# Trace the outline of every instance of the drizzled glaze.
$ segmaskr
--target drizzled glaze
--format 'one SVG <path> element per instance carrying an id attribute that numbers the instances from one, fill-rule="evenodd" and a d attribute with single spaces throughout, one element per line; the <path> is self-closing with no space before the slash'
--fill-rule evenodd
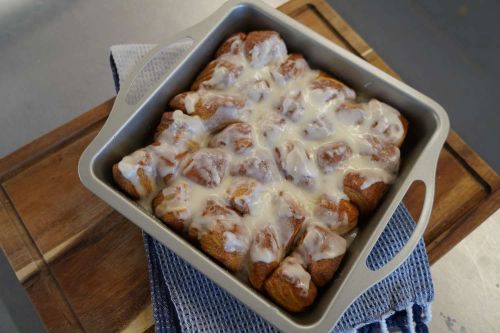
<path id="1" fill-rule="evenodd" d="M 137 174 L 139 167 L 156 185 L 155 192 L 166 186 L 164 176 L 171 173 L 164 195 L 171 195 L 176 187 L 183 186 L 182 195 L 156 208 L 157 215 L 182 207 L 189 201 L 189 208 L 184 215 L 192 218 L 191 226 L 199 231 L 198 237 L 214 226 L 213 216 L 204 216 L 203 211 L 209 198 L 229 207 L 234 187 L 242 181 L 257 180 L 258 188 L 247 197 L 236 197 L 235 202 L 248 208 L 248 212 L 216 217 L 224 225 L 223 238 L 226 252 L 249 251 L 249 261 L 269 263 L 283 258 L 286 243 L 294 229 L 280 218 L 294 214 L 290 207 L 279 202 L 279 193 L 286 193 L 299 203 L 308 218 L 313 216 L 321 194 L 327 193 L 329 198 L 337 203 L 342 199 L 349 200 L 343 190 L 343 177 L 350 172 L 361 173 L 364 178 L 363 189 L 376 182 L 391 183 L 395 176 L 399 154 L 398 146 L 404 138 L 404 127 L 396 110 L 378 100 L 356 103 L 354 91 L 337 81 L 326 79 L 319 71 L 310 69 L 306 61 L 299 55 L 287 55 L 286 46 L 278 35 L 274 35 L 249 47 L 237 36 L 231 39 L 229 51 L 219 56 L 210 77 L 199 85 L 199 90 L 187 93 L 183 100 L 185 114 L 178 110 L 173 113 L 172 124 L 156 137 L 161 145 L 156 148 L 150 146 L 125 157 L 118 165 L 123 177 L 131 182 L 141 197 L 150 196 L 145 191 Z M 316 247 L 320 235 L 312 231 L 304 240 L 302 247 L 312 253 L 312 261 L 342 255 L 347 243 L 337 234 L 333 245 L 324 247 L 324 251 Z M 307 293 L 311 276 L 304 268 L 307 264 L 297 256 L 285 258 L 281 264 L 282 274 L 294 281 Z M 206 152 L 215 152 L 226 161 L 217 168 L 212 160 L 199 152 L 192 152 L 178 165 L 169 165 L 164 162 L 192 150 L 192 142 L 201 147 L 211 146 Z M 384 144 L 396 145 L 397 154 L 391 155 L 391 168 L 385 162 L 374 158 L 373 138 Z M 265 228 L 275 236 L 272 249 L 250 245 L 254 236 Z M 228 122 L 245 122 L 245 131 L 222 130 Z M 195 170 L 194 160 L 200 168 L 199 178 L 189 176 L 189 172 Z M 241 235 L 231 231 L 236 224 L 246 230 Z M 176 148 L 163 149 L 163 141 Z M 200 114 L 200 106 L 210 113 Z M 334 150 L 325 149 L 333 144 Z M 326 163 L 331 159 L 336 163 Z"/>
<path id="2" fill-rule="evenodd" d="M 309 273 L 304 269 L 302 260 L 297 256 L 290 256 L 285 259 L 280 266 L 282 275 L 284 276 L 300 290 L 303 295 L 308 293 L 311 277 Z"/>

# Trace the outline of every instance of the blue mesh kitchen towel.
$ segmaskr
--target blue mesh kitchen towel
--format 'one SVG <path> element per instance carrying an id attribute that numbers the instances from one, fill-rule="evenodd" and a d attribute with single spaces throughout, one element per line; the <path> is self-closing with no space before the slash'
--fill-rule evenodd
<path id="1" fill-rule="evenodd" d="M 148 261 L 152 302 L 157 332 L 275 332 L 276 329 L 255 313 L 237 300 L 146 233 L 144 239 Z M 428 332 L 426 324 L 430 319 L 430 309 L 434 294 L 429 265 L 424 243 L 421 239 L 415 250 L 396 271 L 361 295 L 349 308 L 331 332 L 386 332 L 392 328 L 398 328 L 403 332 Z M 370 255 L 367 263 L 370 268 L 381 267 L 393 257 L 404 245 L 411 235 L 415 224 L 405 207 L 401 204 L 395 212 Z M 134 94 L 145 93 L 187 48 L 182 42 L 173 44 L 161 52 L 141 73 L 138 87 L 133 87 Z M 111 65 L 117 90 L 135 64 L 152 49 L 154 45 L 118 45 L 111 48 Z M 132 96 L 136 101 L 142 96 Z"/>

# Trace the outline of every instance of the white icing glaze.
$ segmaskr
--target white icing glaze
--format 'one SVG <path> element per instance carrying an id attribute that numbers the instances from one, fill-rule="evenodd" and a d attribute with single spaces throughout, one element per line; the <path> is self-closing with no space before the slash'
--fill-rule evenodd
<path id="1" fill-rule="evenodd" d="M 158 216 L 163 216 L 168 213 L 172 213 L 176 215 L 176 217 L 185 221 L 191 219 L 192 211 L 190 205 L 191 190 L 191 186 L 186 182 L 181 181 L 166 187 L 162 190 L 162 194 L 165 199 L 161 203 L 155 207 L 154 213 Z"/>
<path id="2" fill-rule="evenodd" d="M 394 179 L 395 168 L 372 159 L 373 148 L 367 137 L 372 136 L 383 142 L 398 144 L 402 139 L 404 130 L 397 111 L 384 103 L 362 96 L 363 103 L 354 106 L 355 92 L 346 87 L 338 88 L 333 85 L 322 89 L 315 83 L 320 71 L 311 70 L 304 59 L 296 60 L 294 66 L 299 69 L 297 75 L 284 72 L 280 66 L 287 57 L 286 47 L 280 38 L 275 35 L 257 44 L 246 54 L 243 41 L 236 37 L 232 41 L 231 52 L 221 55 L 218 59 L 242 69 L 235 75 L 221 64 L 216 66 L 211 77 L 195 92 L 189 92 L 184 101 L 187 114 L 175 110 L 172 129 L 164 131 L 157 140 L 172 143 L 174 129 L 187 123 L 186 140 L 198 141 L 203 148 L 211 141 L 225 142 L 217 147 L 225 147 L 228 171 L 222 178 L 210 160 L 200 156 L 197 161 L 202 168 L 202 178 L 213 180 L 215 186 L 210 188 L 196 183 L 179 172 L 168 187 L 184 183 L 190 187 L 189 206 L 193 221 L 190 226 L 199 230 L 199 236 L 211 229 L 215 219 L 225 225 L 224 244 L 226 251 L 245 251 L 253 240 L 249 255 L 251 261 L 269 263 L 284 258 L 283 249 L 293 233 L 293 227 L 289 221 L 293 214 L 288 206 L 280 198 L 279 193 L 285 193 L 299 203 L 308 219 L 313 216 L 320 195 L 326 192 L 335 203 L 347 198 L 343 189 L 344 176 L 350 172 L 358 172 L 366 179 L 362 186 L 363 190 L 379 180 L 390 184 Z M 249 177 L 259 182 L 259 190 L 247 197 L 238 198 L 239 203 L 250 206 L 250 212 L 241 216 L 234 212 L 224 216 L 201 216 L 208 199 L 213 199 L 226 207 L 230 206 L 229 198 L 230 188 L 239 182 L 240 177 Z M 155 180 L 167 170 L 159 166 L 156 152 L 148 147 L 123 159 L 119 164 L 120 173 L 135 185 L 142 196 L 136 174 L 141 160 L 150 159 L 141 166 L 149 177 Z M 317 153 L 321 145 L 344 142 L 352 151 L 350 157 L 332 167 L 318 169 Z M 221 125 L 236 121 L 248 123 L 253 130 L 249 137 L 253 142 L 252 148 L 235 153 L 234 141 L 245 136 L 235 133 L 214 133 Z M 308 291 L 310 278 L 297 258 L 287 258 L 282 264 L 284 274 L 299 281 L 304 290 Z M 333 244 L 324 252 L 318 250 L 312 233 L 304 242 L 304 247 L 317 259 L 331 257 L 341 252 L 342 242 L 334 237 Z M 199 104 L 207 105 L 215 101 L 218 106 L 214 115 L 205 120 L 192 116 Z M 266 228 L 274 236 L 271 248 L 262 247 L 254 236 Z M 158 214 L 180 207 L 183 201 L 180 197 L 159 208 Z M 282 175 L 275 160 L 275 148 L 280 151 Z M 243 231 L 237 235 L 229 231 L 235 224 Z M 170 150 L 161 148 L 161 154 L 171 156 Z M 345 216 L 337 216 L 337 221 L 344 221 Z M 304 186 L 303 178 L 312 181 Z M 244 105 L 235 101 L 244 99 Z M 286 147 L 293 142 L 292 150 Z M 285 181 L 286 175 L 293 181 Z M 187 167 L 183 161 L 181 168 Z"/>
<path id="3" fill-rule="evenodd" d="M 191 155 L 183 169 L 183 173 L 186 177 L 190 177 L 192 179 L 196 179 L 199 183 L 208 187 L 214 187 L 219 185 L 225 175 L 228 166 L 229 154 L 224 150 L 217 148 L 205 148 L 195 152 Z M 189 176 L 194 173 L 197 177 Z"/>
<path id="4" fill-rule="evenodd" d="M 296 288 L 300 289 L 303 295 L 307 295 L 309 291 L 309 287 L 311 278 L 310 274 L 306 271 L 302 265 L 300 258 L 294 256 L 290 256 L 283 260 L 280 267 L 282 275 L 288 279 Z"/>
<path id="5" fill-rule="evenodd" d="M 244 123 L 235 123 L 237 124 L 232 124 L 227 127 L 220 132 L 213 136 L 209 143 L 209 147 L 224 147 L 233 153 L 246 155 L 252 151 L 254 147 L 253 142 L 255 141 L 251 125 Z"/>
<path id="6" fill-rule="evenodd" d="M 309 263 L 309 260 L 316 261 L 324 259 L 333 259 L 344 254 L 345 253 L 347 244 L 345 239 L 336 233 L 325 228 L 320 225 L 316 225 L 317 221 L 308 223 L 307 229 L 305 235 L 301 244 L 297 250 L 302 256 L 306 263 Z"/>
<path id="7" fill-rule="evenodd" d="M 404 131 L 403 126 L 399 118 L 400 114 L 397 110 L 386 104 L 372 98 L 368 104 L 368 113 L 370 117 L 373 132 L 379 135 L 383 139 L 391 143 L 399 143 L 404 135 Z"/>
<path id="8" fill-rule="evenodd" d="M 196 141 L 201 143 L 208 135 L 204 124 L 202 120 L 197 116 L 191 116 L 184 114 L 181 110 L 177 110 L 172 113 L 172 117 L 173 121 L 170 127 L 165 131 L 161 135 L 159 140 L 174 143 L 178 143 L 175 140 L 169 137 L 174 133 L 179 132 L 182 128 L 182 140 L 191 140 Z M 167 135 L 167 137 L 163 138 L 163 135 Z"/>
<path id="9" fill-rule="evenodd" d="M 188 93 L 185 98 L 184 101 L 186 109 L 187 114 L 191 114 L 195 111 L 196 105 L 200 99 L 198 94 L 194 93 Z"/>
<path id="10" fill-rule="evenodd" d="M 157 177 L 156 164 L 157 160 L 156 155 L 147 148 L 142 148 L 123 158 L 118 164 L 118 168 L 122 176 L 129 181 L 134 187 L 139 195 L 143 197 L 148 195 L 145 188 L 141 184 L 138 173 L 139 168 L 143 170 L 145 176 L 154 184 L 156 184 L 156 175 Z"/>
<path id="11" fill-rule="evenodd" d="M 241 209 L 235 209 L 242 213 L 248 207 L 248 214 L 254 216 L 259 215 L 259 210 L 263 208 L 259 206 L 260 201 L 259 199 L 263 194 L 263 186 L 261 186 L 259 182 L 249 178 L 238 178 L 233 180 L 227 192 L 229 196 L 236 206 Z M 237 191 L 242 188 L 244 188 L 248 191 L 242 194 L 236 194 Z"/>
<path id="12" fill-rule="evenodd" d="M 221 90 L 225 89 L 235 83 L 238 76 L 240 75 L 241 71 L 240 67 L 229 68 L 223 64 L 217 64 L 213 71 L 212 75 L 210 79 L 203 82 L 203 86 L 208 87 L 215 89 Z"/>
<path id="13" fill-rule="evenodd" d="M 250 261 L 255 262 L 272 263 L 272 262 L 281 260 L 283 254 L 282 247 L 278 243 L 277 238 L 276 223 L 270 223 L 263 226 L 258 230 L 255 233 L 252 245 L 250 249 Z M 271 238 L 270 246 L 264 246 L 264 240 L 266 236 Z"/>
<path id="14" fill-rule="evenodd" d="M 261 68 L 268 65 L 282 62 L 285 58 L 287 54 L 287 50 L 285 44 L 278 35 L 274 35 L 260 43 L 256 44 L 250 51 L 250 63 L 252 67 L 257 68 Z"/>

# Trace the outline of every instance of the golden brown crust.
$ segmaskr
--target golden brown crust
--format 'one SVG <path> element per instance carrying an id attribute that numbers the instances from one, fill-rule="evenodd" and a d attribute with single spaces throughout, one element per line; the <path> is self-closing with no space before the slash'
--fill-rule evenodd
<path id="1" fill-rule="evenodd" d="M 140 196 L 136 190 L 134 186 L 130 181 L 123 177 L 118 167 L 118 163 L 117 163 L 113 165 L 112 170 L 113 177 L 118 186 L 131 197 L 136 200 L 140 199 Z"/>
<path id="2" fill-rule="evenodd" d="M 307 67 L 308 66 L 300 66 L 298 62 L 305 62 L 303 55 L 297 53 L 293 53 L 288 55 L 287 59 L 280 65 L 279 69 L 279 73 L 287 80 L 295 79 L 302 75 Z"/>
<path id="3" fill-rule="evenodd" d="M 210 131 L 220 130 L 230 124 L 243 121 L 243 117 L 245 113 L 246 98 L 240 96 L 218 95 L 214 95 L 207 98 L 207 96 L 201 96 L 196 92 L 184 92 L 173 97 L 168 105 L 172 108 L 180 110 L 191 115 L 196 115 L 206 121 L 205 124 Z M 191 94 L 197 95 L 197 100 L 194 105 L 192 110 L 187 110 L 186 103 L 186 97 Z M 233 112 L 225 112 L 216 123 L 210 123 L 208 122 L 217 112 L 220 116 L 220 109 L 225 109 L 235 111 Z"/>
<path id="4" fill-rule="evenodd" d="M 398 147 L 393 144 L 380 141 L 377 137 L 368 137 L 368 141 L 370 145 L 371 149 L 366 153 L 362 153 L 362 155 L 367 155 L 371 156 L 371 160 L 377 162 L 386 170 L 390 172 L 395 173 L 399 170 L 400 160 L 400 151 Z"/>
<path id="5" fill-rule="evenodd" d="M 250 213 L 250 207 L 249 205 L 253 199 L 252 198 L 257 190 L 258 184 L 256 180 L 250 179 L 246 179 L 234 184 L 228 190 L 229 201 L 232 208 L 241 214 L 245 215 Z"/>
<path id="6" fill-rule="evenodd" d="M 183 92 L 173 97 L 169 102 L 169 107 L 174 110 L 180 110 L 184 112 L 186 112 L 185 98 L 190 94 L 192 93 L 190 92 Z"/>
<path id="7" fill-rule="evenodd" d="M 347 98 L 345 99 L 351 100 L 355 98 L 356 96 L 355 92 L 349 87 L 343 83 L 337 80 L 327 73 L 323 71 L 320 71 L 319 75 L 313 80 L 311 84 L 313 89 L 322 89 L 322 90 L 330 88 L 330 89 L 334 89 L 342 93 Z"/>
<path id="8" fill-rule="evenodd" d="M 376 182 L 364 189 L 362 189 L 363 184 L 367 178 L 358 173 L 352 172 L 346 175 L 344 179 L 344 192 L 349 198 L 358 208 L 361 214 L 367 215 L 374 211 L 383 197 L 388 187 L 388 185 L 381 181 Z"/>
<path id="9" fill-rule="evenodd" d="M 267 278 L 279 265 L 279 261 L 274 261 L 270 263 L 259 262 L 255 262 L 250 264 L 248 274 L 249 281 L 254 288 L 258 290 L 262 290 L 264 283 Z"/>
<path id="10" fill-rule="evenodd" d="M 158 218 L 168 226 L 178 233 L 183 233 L 186 222 L 185 220 L 179 218 L 178 214 L 176 214 L 173 212 L 166 212 L 164 215 L 160 216 L 157 215 Z M 165 199 L 162 192 L 160 192 L 153 200 L 152 204 L 154 212 L 156 210 L 157 206 L 159 206 Z"/>
<path id="11" fill-rule="evenodd" d="M 241 217 L 235 212 L 229 208 L 222 205 L 214 200 L 208 200 L 201 218 L 213 220 L 208 230 L 202 231 L 198 230 L 193 224 L 197 221 L 194 219 L 188 230 L 188 238 L 197 242 L 203 251 L 230 270 L 236 272 L 240 270 L 248 248 L 231 251 L 226 251 L 225 234 L 230 233 L 244 238 L 249 237 L 248 231 L 245 226 L 241 224 Z"/>
<path id="12" fill-rule="evenodd" d="M 268 295 L 277 303 L 286 309 L 291 312 L 300 312 L 304 310 L 313 303 L 317 295 L 317 288 L 313 281 L 310 281 L 308 290 L 306 293 L 294 284 L 290 279 L 283 275 L 281 267 L 280 267 L 273 272 L 273 274 L 264 282 L 264 287 Z"/>
<path id="13" fill-rule="evenodd" d="M 254 47 L 259 44 L 268 39 L 275 36 L 281 38 L 279 34 L 275 31 L 253 31 L 249 33 L 248 34 L 244 42 L 244 50 L 246 55 L 248 59 L 251 59 L 251 53 Z"/>
<path id="14" fill-rule="evenodd" d="M 298 243 L 296 250 L 292 255 L 300 259 L 311 276 L 311 278 L 317 287 L 323 287 L 332 279 L 340 264 L 345 253 L 346 248 L 346 244 L 345 240 L 335 232 L 320 224 L 314 224 L 308 226 Z M 323 259 L 315 260 L 316 256 L 333 255 L 332 250 L 337 247 L 336 253 L 338 253 L 336 257 L 324 257 Z"/>
<path id="15" fill-rule="evenodd" d="M 277 229 L 267 227 L 263 229 L 255 235 L 254 241 L 252 245 L 267 250 L 275 255 L 276 260 L 270 263 L 258 262 L 250 260 L 249 275 L 249 280 L 256 289 L 261 289 L 264 280 L 276 267 L 289 252 L 293 249 L 305 219 L 305 210 L 294 198 L 284 192 L 280 192 L 275 200 L 277 205 L 285 204 L 288 208 L 284 215 L 279 215 L 276 227 L 288 230 L 292 227 L 291 233 L 287 235 L 288 239 L 284 239 L 285 243 L 280 245 L 275 232 L 281 233 L 283 231 L 273 231 Z"/>
<path id="16" fill-rule="evenodd" d="M 197 245 L 199 245 L 199 239 L 198 241 L 199 235 L 199 230 L 196 228 L 192 226 L 190 226 L 187 231 L 187 236 L 188 240 Z"/>
<path id="17" fill-rule="evenodd" d="M 214 71 L 220 61 L 218 60 L 213 60 L 200 72 L 196 78 L 191 86 L 191 90 L 194 91 L 198 90 L 200 86 L 202 83 L 211 79 Z"/>
<path id="18" fill-rule="evenodd" d="M 325 223 L 331 230 L 336 232 L 341 235 L 344 235 L 355 228 L 357 225 L 359 213 L 358 209 L 350 201 L 343 199 L 340 200 L 338 204 L 332 200 L 326 194 L 322 194 L 319 199 L 318 205 L 315 212 L 317 217 Z"/>
<path id="19" fill-rule="evenodd" d="M 179 148 L 178 144 L 182 144 L 186 151 L 180 151 L 176 159 L 180 161 L 188 152 L 196 150 L 200 148 L 200 143 L 192 139 L 193 134 L 189 133 L 190 128 L 188 124 L 174 124 L 175 121 L 173 116 L 173 112 L 168 111 L 163 114 L 159 124 L 156 129 L 154 136 L 155 143 L 162 140 L 166 141 Z"/>
<path id="20" fill-rule="evenodd" d="M 240 271 L 244 257 L 245 254 L 240 252 L 229 252 L 225 251 L 224 246 L 224 235 L 223 235 L 226 230 L 219 225 L 216 225 L 219 227 L 213 230 L 203 234 L 199 240 L 199 244 L 203 251 L 219 262 L 231 271 L 235 272 Z M 237 232 L 238 226 L 233 226 L 235 228 L 228 230 L 232 232 Z"/>
<path id="21" fill-rule="evenodd" d="M 189 158 L 183 169 L 183 175 L 200 185 L 208 187 L 214 187 L 220 184 L 225 175 L 229 162 L 226 154 L 224 151 L 217 148 L 205 148 L 197 151 Z"/>
<path id="22" fill-rule="evenodd" d="M 191 91 L 196 91 L 202 86 L 208 89 L 214 88 L 215 86 L 205 83 L 211 79 L 212 79 L 214 71 L 215 71 L 216 67 L 223 67 L 229 72 L 236 78 L 241 74 L 243 67 L 224 60 L 217 59 L 210 62 L 201 73 L 197 76 L 195 80 L 191 86 Z"/>
<path id="23" fill-rule="evenodd" d="M 312 81 L 312 85 L 313 89 L 318 89 L 333 88 L 339 90 L 340 90 L 344 89 L 345 85 L 341 82 L 337 80 L 327 73 L 322 71 L 320 71 L 319 75 Z"/>
<path id="24" fill-rule="evenodd" d="M 320 169 L 323 173 L 326 173 L 334 171 L 338 165 L 342 162 L 351 158 L 352 154 L 352 149 L 344 142 L 333 142 L 321 145 L 317 150 L 317 162 Z"/>
<path id="25" fill-rule="evenodd" d="M 173 112 L 164 112 L 160 121 L 160 122 L 157 127 L 154 136 L 154 138 L 156 141 L 161 134 L 163 132 L 171 126 L 173 122 Z M 182 136 L 182 132 L 180 133 L 176 133 L 175 137 L 176 141 L 177 142 L 180 138 Z"/>
<path id="26" fill-rule="evenodd" d="M 220 46 L 216 52 L 215 54 L 215 58 L 217 58 L 224 54 L 234 52 L 236 55 L 240 51 L 239 47 L 237 47 L 232 50 L 232 46 L 235 41 L 239 40 L 243 42 L 246 38 L 246 34 L 242 32 L 237 32 L 228 37 Z"/>
<path id="27" fill-rule="evenodd" d="M 152 202 L 153 212 L 163 222 L 177 232 L 181 233 L 185 230 L 191 219 L 191 213 L 189 209 L 190 188 L 187 183 L 182 183 L 170 186 L 159 192 Z"/>
<path id="28" fill-rule="evenodd" d="M 121 174 L 117 163 L 113 165 L 112 171 L 113 177 L 118 186 L 131 197 L 136 200 L 140 199 L 140 195 L 133 184 Z M 153 192 L 155 186 L 147 176 L 142 168 L 138 168 L 137 173 L 140 183 L 145 192 L 145 196 L 146 196 Z"/>
<path id="29" fill-rule="evenodd" d="M 322 287 L 326 285 L 333 277 L 339 266 L 344 256 L 342 255 L 335 258 L 329 259 L 324 259 L 317 261 L 312 261 L 308 268 L 311 275 L 311 279 L 317 287 Z"/>
<path id="30" fill-rule="evenodd" d="M 268 225 L 255 234 L 251 248 L 248 273 L 248 277 L 250 282 L 254 288 L 261 290 L 265 280 L 274 270 L 279 265 L 285 253 L 278 243 L 276 231 L 272 226 Z M 259 251 L 264 251 L 274 256 L 274 261 L 268 263 L 254 260 L 253 253 L 262 253 Z"/>
<path id="31" fill-rule="evenodd" d="M 209 147 L 213 147 L 215 148 L 219 147 L 229 149 L 237 154 L 243 154 L 248 152 L 254 148 L 253 130 L 251 125 L 247 123 L 239 122 L 238 123 L 230 124 L 220 132 L 213 136 L 208 145 Z"/>
<path id="32" fill-rule="evenodd" d="M 280 219 L 278 223 L 288 223 L 292 226 L 293 230 L 292 234 L 285 246 L 284 255 L 288 254 L 294 246 L 302 226 L 304 222 L 306 217 L 306 213 L 304 209 L 300 203 L 296 199 L 284 192 L 280 192 L 279 196 L 288 207 L 290 211 L 290 215 L 285 217 L 279 217 Z"/>

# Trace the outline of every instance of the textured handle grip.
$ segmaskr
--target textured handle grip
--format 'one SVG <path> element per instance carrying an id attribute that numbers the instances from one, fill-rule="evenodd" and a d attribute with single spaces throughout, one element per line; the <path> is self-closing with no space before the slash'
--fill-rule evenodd
<path id="1" fill-rule="evenodd" d="M 143 58 L 134 68 L 121 85 L 120 91 L 115 100 L 113 107 L 103 128 L 100 133 L 114 133 L 147 101 L 168 77 L 174 73 L 177 69 L 210 33 L 212 29 L 214 21 L 222 19 L 225 14 L 225 10 L 219 10 L 201 22 L 191 27 L 160 43 Z M 230 2 L 223 7 L 231 7 Z M 102 137 L 98 139 L 108 139 Z"/>
<path id="2" fill-rule="evenodd" d="M 419 220 L 412 234 L 409 238 L 406 243 L 394 257 L 382 267 L 377 270 L 371 270 L 366 264 L 369 256 L 378 238 L 373 242 L 372 246 L 367 246 L 360 255 L 357 263 L 350 272 L 343 285 L 340 292 L 337 296 L 330 318 L 335 322 L 337 322 L 353 301 L 359 297 L 362 293 L 397 269 L 407 258 L 415 248 L 423 235 L 431 215 L 434 197 L 435 181 L 435 173 L 439 151 L 432 146 L 432 149 L 421 155 L 429 157 L 423 159 L 417 163 L 406 180 L 398 191 L 392 205 L 388 208 L 382 219 L 381 225 L 381 230 L 377 230 L 379 235 L 384 229 L 392 215 L 411 185 L 416 181 L 423 181 L 425 185 L 425 196 Z"/>

